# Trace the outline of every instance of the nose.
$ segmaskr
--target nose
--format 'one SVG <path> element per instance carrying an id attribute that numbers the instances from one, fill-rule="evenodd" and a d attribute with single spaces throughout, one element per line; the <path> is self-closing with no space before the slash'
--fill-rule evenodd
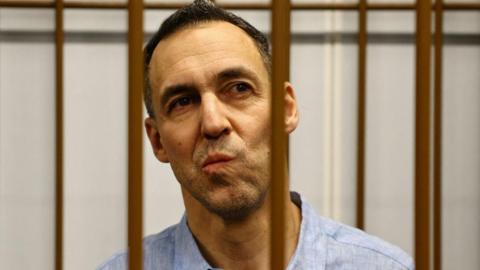
<path id="1" fill-rule="evenodd" d="M 201 107 L 201 132 L 205 138 L 210 139 L 217 139 L 224 135 L 228 135 L 231 131 L 231 125 L 226 113 L 226 109 L 223 103 L 213 94 L 209 95 L 202 96 Z"/>

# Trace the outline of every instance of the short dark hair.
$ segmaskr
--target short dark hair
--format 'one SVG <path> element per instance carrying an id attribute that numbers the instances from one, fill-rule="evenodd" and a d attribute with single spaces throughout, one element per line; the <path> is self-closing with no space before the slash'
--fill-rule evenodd
<path id="1" fill-rule="evenodd" d="M 218 7 L 213 3 L 208 0 L 195 0 L 194 2 L 178 10 L 167 18 L 146 45 L 144 49 L 144 74 L 145 78 L 144 85 L 144 98 L 145 106 L 150 117 L 155 117 L 152 102 L 152 91 L 149 78 L 149 66 L 154 51 L 159 42 L 176 32 L 188 26 L 207 22 L 218 21 L 224 21 L 232 24 L 240 28 L 252 38 L 256 45 L 263 59 L 266 69 L 270 74 L 271 66 L 271 56 L 270 47 L 266 35 L 261 32 L 246 21 L 230 12 Z"/>

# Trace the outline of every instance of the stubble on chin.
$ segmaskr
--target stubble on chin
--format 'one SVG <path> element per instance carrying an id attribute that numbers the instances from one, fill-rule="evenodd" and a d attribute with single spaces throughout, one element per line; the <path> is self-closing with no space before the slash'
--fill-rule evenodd
<path id="1" fill-rule="evenodd" d="M 243 178 L 237 179 L 233 179 L 220 174 L 214 174 L 207 177 L 206 176 L 193 179 L 188 183 L 179 182 L 185 190 L 206 209 L 210 212 L 218 216 L 227 221 L 239 221 L 245 218 L 263 205 L 268 189 L 268 185 L 262 184 L 260 179 L 247 179 Z"/>
<path id="2" fill-rule="evenodd" d="M 269 187 L 257 186 L 253 186 L 252 182 L 256 180 L 251 179 L 240 184 L 240 187 L 236 186 L 230 186 L 229 181 L 224 179 L 219 175 L 213 175 L 208 178 L 213 183 L 218 184 L 218 190 L 213 190 L 206 196 L 196 196 L 192 194 L 206 209 L 222 218 L 222 219 L 230 221 L 238 221 L 244 219 L 263 205 Z M 222 187 L 219 185 L 226 185 Z M 224 193 L 219 195 L 218 193 Z M 211 197 L 217 197 L 215 199 Z"/>

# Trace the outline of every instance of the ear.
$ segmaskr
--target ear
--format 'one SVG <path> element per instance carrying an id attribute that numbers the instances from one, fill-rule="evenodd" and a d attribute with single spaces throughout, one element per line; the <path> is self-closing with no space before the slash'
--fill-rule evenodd
<path id="1" fill-rule="evenodd" d="M 288 134 L 289 134 L 295 130 L 298 124 L 299 118 L 297 107 L 296 97 L 295 96 L 295 92 L 292 85 L 289 82 L 285 82 L 285 129 Z"/>
<path id="2" fill-rule="evenodd" d="M 160 133 L 159 133 L 155 119 L 154 119 L 150 117 L 146 118 L 144 122 L 147 135 L 151 144 L 153 152 L 157 159 L 161 162 L 168 163 L 169 161 L 168 156 L 165 150 L 161 141 Z"/>

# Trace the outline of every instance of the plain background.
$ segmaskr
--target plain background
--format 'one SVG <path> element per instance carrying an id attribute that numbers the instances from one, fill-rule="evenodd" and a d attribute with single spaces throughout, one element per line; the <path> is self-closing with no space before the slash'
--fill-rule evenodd
<path id="1" fill-rule="evenodd" d="M 71 10 L 65 10 L 65 176 L 65 269 L 92 269 L 113 254 L 126 249 L 127 207 L 127 45 L 126 41 L 127 11 Z M 54 269 L 54 110 L 54 11 L 41 9 L 2 9 L 0 16 L 0 269 Z M 320 214 L 351 225 L 355 224 L 356 176 L 357 45 L 356 36 L 358 15 L 355 11 L 292 12 L 291 81 L 296 90 L 300 113 L 300 125 L 290 138 L 291 186 L 308 200 Z M 366 230 L 399 246 L 413 255 L 414 92 L 415 78 L 415 14 L 411 11 L 389 12 L 371 11 L 368 15 L 368 30 L 371 34 L 367 50 Z M 443 81 L 444 92 L 443 127 L 443 259 L 444 269 L 480 269 L 480 136 L 480 12 L 468 12 L 446 12 Z M 156 233 L 180 220 L 183 211 L 180 189 L 167 164 L 160 164 L 153 156 L 145 136 L 144 155 L 145 188 L 144 193 L 144 235 Z M 241 11 L 236 13 L 268 33 L 270 20 L 268 12 Z M 145 32 L 150 35 L 171 11 L 149 11 L 145 12 Z"/>

